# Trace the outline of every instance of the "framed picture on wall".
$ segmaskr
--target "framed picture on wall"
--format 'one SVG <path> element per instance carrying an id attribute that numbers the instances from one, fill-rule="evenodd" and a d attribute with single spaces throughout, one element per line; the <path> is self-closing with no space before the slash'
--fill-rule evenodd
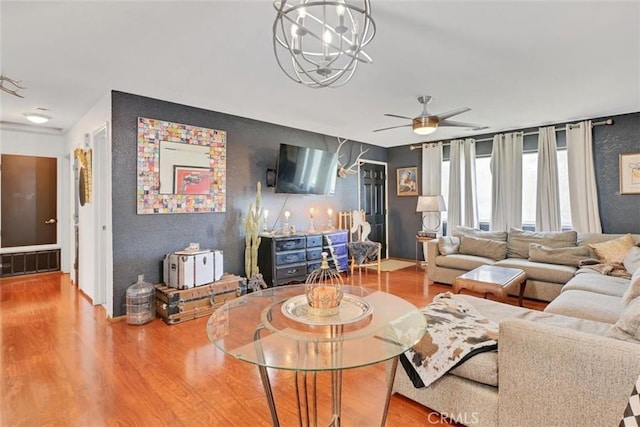
<path id="1" fill-rule="evenodd" d="M 211 170 L 208 168 L 195 167 L 189 166 L 174 166 L 174 194 L 190 194 L 194 195 L 203 194 L 209 194 L 211 185 Z"/>
<path id="2" fill-rule="evenodd" d="M 640 153 L 627 153 L 619 155 L 620 194 L 640 194 Z"/>
<path id="3" fill-rule="evenodd" d="M 403 167 L 397 169 L 397 196 L 418 196 L 417 166 L 413 166 L 411 167 Z"/>

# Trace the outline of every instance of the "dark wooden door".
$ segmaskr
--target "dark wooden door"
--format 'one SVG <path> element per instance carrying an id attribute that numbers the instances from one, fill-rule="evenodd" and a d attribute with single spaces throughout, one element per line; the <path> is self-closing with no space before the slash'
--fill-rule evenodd
<path id="1" fill-rule="evenodd" d="M 57 159 L 42 157 L 3 154 L 1 158 L 1 216 L 2 248 L 10 247 L 55 244 L 57 243 Z"/>
<path id="2" fill-rule="evenodd" d="M 382 243 L 382 255 L 386 254 L 386 174 L 384 165 L 367 163 L 360 164 L 360 178 L 361 186 L 360 191 L 361 209 L 365 211 L 366 216 L 366 220 L 371 226 L 370 240 Z"/>

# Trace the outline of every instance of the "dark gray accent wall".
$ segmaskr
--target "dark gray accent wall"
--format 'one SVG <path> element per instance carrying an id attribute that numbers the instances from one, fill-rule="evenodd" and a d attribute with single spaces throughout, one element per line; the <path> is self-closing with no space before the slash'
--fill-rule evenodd
<path id="1" fill-rule="evenodd" d="M 223 249 L 224 253 L 224 266 L 226 272 L 244 276 L 244 232 L 242 220 L 246 215 L 250 203 L 255 200 L 256 185 L 259 180 L 262 184 L 263 207 L 269 210 L 269 227 L 281 228 L 282 221 L 275 222 L 279 213 L 286 209 L 292 213 L 290 223 L 303 232 L 310 226 L 307 217 L 309 207 L 314 206 L 317 212 L 316 225 L 326 224 L 328 207 L 333 209 L 335 222 L 336 212 L 357 209 L 358 192 L 356 175 L 338 179 L 335 196 L 310 196 L 274 194 L 273 188 L 267 188 L 265 183 L 266 169 L 275 168 L 279 144 L 284 143 L 336 151 L 337 139 L 333 137 L 145 97 L 112 91 L 112 185 L 114 316 L 125 314 L 126 288 L 135 281 L 137 274 L 143 273 L 147 282 L 158 283 L 162 281 L 161 262 L 164 254 L 185 248 L 191 242 L 199 242 L 203 248 Z M 145 117 L 227 131 L 227 205 L 225 213 L 213 213 L 136 215 L 137 117 Z M 363 158 L 386 162 L 386 149 L 364 144 L 370 150 Z M 348 142 L 344 148 L 354 161 L 360 149 L 360 142 Z"/>
<path id="2" fill-rule="evenodd" d="M 602 227 L 604 233 L 640 233 L 640 195 L 621 195 L 619 184 L 619 155 L 626 153 L 640 153 L 640 113 L 614 116 L 614 125 L 593 127 L 594 158 L 596 173 L 596 182 L 598 190 L 598 200 Z"/>
<path id="3" fill-rule="evenodd" d="M 603 232 L 608 233 L 640 233 L 640 195 L 620 195 L 619 184 L 619 155 L 623 153 L 640 153 L 640 113 L 629 114 L 591 119 L 595 121 L 613 118 L 614 124 L 610 126 L 598 126 L 593 128 L 593 145 L 600 214 Z M 396 180 L 396 172 L 397 167 L 418 166 L 420 175 L 422 172 L 421 149 L 411 151 L 408 145 L 389 148 L 387 153 L 389 172 L 389 210 L 390 225 L 389 240 L 390 256 L 411 259 L 415 258 L 415 233 L 421 226 L 420 220 L 415 211 L 417 197 L 398 197 L 395 192 Z M 490 153 L 490 142 L 486 143 L 479 143 L 477 149 L 479 154 Z M 525 137 L 525 145 L 529 146 L 538 140 L 535 136 Z M 565 133 L 558 133 L 558 145 L 562 147 L 565 143 Z M 493 134 L 473 136 L 477 139 L 493 137 Z M 536 128 L 510 130 L 505 132 L 538 130 Z M 448 149 L 444 149 L 444 156 L 448 159 Z M 556 124 L 557 127 L 565 124 Z"/>

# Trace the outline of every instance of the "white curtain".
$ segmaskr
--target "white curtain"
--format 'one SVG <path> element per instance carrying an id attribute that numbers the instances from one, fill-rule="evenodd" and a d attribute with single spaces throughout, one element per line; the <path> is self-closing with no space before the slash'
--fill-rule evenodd
<path id="1" fill-rule="evenodd" d="M 462 224 L 462 201 L 463 193 L 461 188 L 462 176 L 461 158 L 462 147 L 464 143 L 462 140 L 454 140 L 450 142 L 450 160 L 449 183 L 448 195 L 447 218 L 447 235 L 451 236 L 454 229 Z"/>
<path id="2" fill-rule="evenodd" d="M 499 134 L 494 136 L 490 165 L 492 174 L 492 197 L 491 230 L 509 230 L 509 228 L 521 228 L 522 218 L 522 166 L 523 136 L 522 132 Z"/>
<path id="3" fill-rule="evenodd" d="M 442 142 L 426 144 L 422 144 L 422 184 L 421 195 L 441 195 L 441 185 L 442 153 Z M 426 243 L 423 244 L 424 259 L 427 260 Z M 432 214 L 427 214 L 432 217 L 425 219 L 428 221 L 434 220 Z M 424 218 L 421 218 L 424 222 Z"/>
<path id="4" fill-rule="evenodd" d="M 452 235 L 453 231 L 457 226 L 462 225 L 477 228 L 478 222 L 476 188 L 475 159 L 475 140 L 471 139 L 464 140 L 455 140 L 450 142 L 450 170 L 448 196 L 447 217 L 447 235 Z"/>
<path id="5" fill-rule="evenodd" d="M 561 222 L 559 192 L 557 158 L 557 153 L 556 134 L 555 127 L 551 127 L 539 128 L 538 147 L 537 184 L 536 207 L 536 231 L 561 231 Z"/>
<path id="6" fill-rule="evenodd" d="M 566 130 L 570 201 L 572 224 L 573 229 L 579 232 L 602 233 L 599 211 L 597 190 L 595 176 L 592 143 L 592 126 L 591 121 L 583 121 L 576 125 L 567 125 Z"/>
<path id="7" fill-rule="evenodd" d="M 466 138 L 464 146 L 464 169 L 465 173 L 464 188 L 464 206 L 463 225 L 475 228 L 479 227 L 478 216 L 477 189 L 476 184 L 476 172 L 475 165 L 476 151 L 475 140 Z"/>
<path id="8" fill-rule="evenodd" d="M 423 144 L 422 149 L 422 186 L 421 195 L 441 195 L 441 180 L 442 158 L 442 142 L 437 143 Z"/>

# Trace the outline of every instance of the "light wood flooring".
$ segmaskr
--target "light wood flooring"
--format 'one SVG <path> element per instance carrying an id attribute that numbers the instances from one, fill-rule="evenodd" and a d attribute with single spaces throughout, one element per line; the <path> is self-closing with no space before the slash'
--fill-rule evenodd
<path id="1" fill-rule="evenodd" d="M 170 327 L 158 319 L 146 325 L 136 326 L 106 320 L 103 307 L 96 307 L 71 283 L 67 274 L 47 274 L 0 280 L 0 396 L 0 426 L 270 426 L 271 421 L 257 368 L 224 355 L 209 342 L 205 333 L 206 317 Z M 379 426 L 385 394 L 385 378 L 384 363 L 369 367 L 347 370 L 344 374 L 342 422 L 346 426 Z M 410 267 L 393 272 L 382 272 L 379 277 L 375 272 L 357 273 L 348 279 L 349 284 L 378 288 L 405 298 L 418 306 L 426 304 L 438 293 L 452 289 L 444 285 L 427 285 L 425 270 Z M 387 426 L 449 425 L 426 408 L 396 394 L 391 400 Z M 269 371 L 283 427 L 297 425 L 292 372 Z M 318 396 L 320 408 L 330 408 L 328 393 Z M 328 379 L 319 376 L 320 388 L 326 383 Z M 530 306 L 539 303 L 525 301 Z"/>

